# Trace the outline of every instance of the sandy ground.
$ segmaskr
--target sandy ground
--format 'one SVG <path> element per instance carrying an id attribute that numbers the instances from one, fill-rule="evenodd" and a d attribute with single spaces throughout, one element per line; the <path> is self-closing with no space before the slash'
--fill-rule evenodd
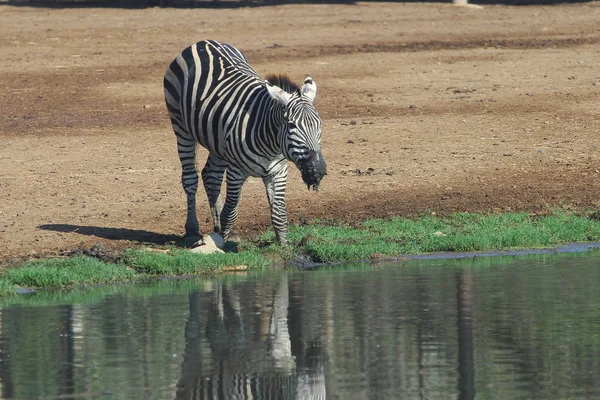
<path id="1" fill-rule="evenodd" d="M 445 4 L 294 5 L 224 10 L 188 9 L 53 9 L 0 6 L 0 260 L 51 254 L 98 242 L 117 248 L 135 241 L 168 242 L 182 235 L 186 209 L 175 142 L 162 99 L 162 76 L 172 58 L 189 43 L 208 38 L 229 42 L 242 50 L 259 73 L 286 72 L 299 81 L 309 74 L 319 85 L 317 108 L 323 120 L 323 152 L 330 170 L 318 193 L 308 192 L 295 169 L 288 179 L 288 211 L 292 224 L 319 217 L 354 221 L 369 217 L 406 216 L 424 212 L 528 210 L 541 213 L 555 206 L 581 208 L 600 207 L 600 2 L 571 5 L 519 7 L 488 6 L 483 9 L 458 8 Z M 245 235 L 269 228 L 269 212 L 262 182 L 252 178 L 243 189 L 237 233 Z M 198 209 L 203 231 L 211 231 L 208 206 L 203 191 L 198 194 Z"/>

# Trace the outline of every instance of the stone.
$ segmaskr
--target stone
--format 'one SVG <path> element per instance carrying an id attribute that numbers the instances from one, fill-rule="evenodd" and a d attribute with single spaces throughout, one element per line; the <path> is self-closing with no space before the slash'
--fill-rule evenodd
<path id="1" fill-rule="evenodd" d="M 189 250 L 195 253 L 208 254 L 220 253 L 224 253 L 223 249 L 225 241 L 220 234 L 214 232 L 209 235 L 203 235 L 203 239 L 204 243 L 201 245 Z"/>

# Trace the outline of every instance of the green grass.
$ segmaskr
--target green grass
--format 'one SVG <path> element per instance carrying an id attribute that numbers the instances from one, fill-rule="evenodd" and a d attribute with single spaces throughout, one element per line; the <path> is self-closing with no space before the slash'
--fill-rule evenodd
<path id="1" fill-rule="evenodd" d="M 460 213 L 442 217 L 427 215 L 415 220 L 403 218 L 379 219 L 367 220 L 355 226 L 322 226 L 314 225 L 295 228 L 292 236 L 296 245 L 302 243 L 301 250 L 311 255 L 314 259 L 325 262 L 350 259 L 369 259 L 375 254 L 395 256 L 406 254 L 418 254 L 436 252 L 468 252 L 506 249 L 551 247 L 563 243 L 600 241 L 600 223 L 585 216 L 579 216 L 562 212 L 556 212 L 546 216 L 532 216 L 526 213 L 493 214 L 489 215 Z"/>
<path id="2" fill-rule="evenodd" d="M 4 277 L 3 277 L 1 278 L 0 279 L 0 297 L 7 295 L 14 294 L 15 292 L 18 288 L 11 280 Z"/>
<path id="3" fill-rule="evenodd" d="M 218 273 L 226 266 L 246 265 L 250 271 L 265 270 L 276 262 L 288 260 L 299 254 L 307 255 L 316 262 L 329 262 L 347 260 L 355 260 L 437 252 L 471 252 L 523 248 L 555 247 L 560 244 L 575 242 L 600 242 L 600 222 L 597 217 L 599 213 L 578 215 L 560 210 L 544 216 L 531 215 L 526 213 L 478 214 L 461 213 L 444 216 L 425 215 L 414 219 L 403 218 L 373 219 L 351 225 L 317 221 L 306 226 L 291 226 L 289 234 L 290 245 L 283 249 L 274 244 L 274 235 L 271 231 L 257 237 L 244 240 L 237 247 L 237 252 L 209 255 L 196 254 L 183 249 L 173 249 L 167 254 L 140 249 L 128 249 L 122 253 L 118 263 L 105 263 L 95 258 L 80 256 L 64 259 L 31 260 L 19 267 L 6 269 L 0 274 L 0 295 L 14 293 L 17 288 L 67 288 L 97 284 L 134 281 L 161 276 L 201 275 Z"/>
<path id="4" fill-rule="evenodd" d="M 129 250 L 125 252 L 125 263 L 129 265 L 139 273 L 155 276 L 170 276 L 193 275 L 204 273 L 216 273 L 221 267 L 230 266 L 245 265 L 251 270 L 259 270 L 267 268 L 270 264 L 267 259 L 255 251 L 248 251 L 237 253 L 214 254 L 210 255 L 197 254 L 186 250 L 174 250 L 169 254 L 157 253 L 144 250 Z"/>
<path id="5" fill-rule="evenodd" d="M 72 257 L 74 258 L 62 259 L 32 260 L 20 267 L 11 269 L 4 273 L 2 277 L 15 285 L 25 287 L 44 288 L 48 287 L 59 288 L 128 281 L 137 279 L 138 275 L 135 271 L 123 265 L 119 265 L 103 262 L 97 259 L 85 256 Z"/>

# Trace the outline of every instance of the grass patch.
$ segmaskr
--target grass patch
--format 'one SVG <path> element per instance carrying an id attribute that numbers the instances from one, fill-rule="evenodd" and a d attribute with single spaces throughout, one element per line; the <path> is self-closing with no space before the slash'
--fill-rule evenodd
<path id="1" fill-rule="evenodd" d="M 153 276 L 170 276 L 193 275 L 211 273 L 215 273 L 221 268 L 227 266 L 245 265 L 251 270 L 263 270 L 270 266 L 270 262 L 264 257 L 256 251 L 248 251 L 236 253 L 229 253 L 208 255 L 193 253 L 186 250 L 174 250 L 169 254 L 157 253 L 144 250 L 129 250 L 125 252 L 124 262 L 138 272 Z"/>
<path id="2" fill-rule="evenodd" d="M 139 278 L 136 272 L 122 265 L 107 263 L 97 259 L 85 256 L 78 256 L 73 258 L 61 259 L 32 260 L 17 268 L 10 269 L 3 274 L 3 279 L 7 280 L 13 284 L 24 287 L 44 288 L 48 287 L 59 288 L 97 284 L 130 281 Z"/>
<path id="3" fill-rule="evenodd" d="M 579 215 L 562 211 L 557 211 L 548 215 L 538 216 L 524 213 L 488 214 L 461 213 L 444 216 L 424 215 L 418 218 L 371 219 L 352 225 L 318 221 L 308 225 L 290 227 L 288 248 L 281 248 L 275 244 L 274 232 L 268 232 L 258 237 L 244 240 L 237 247 L 237 251 L 223 254 L 203 255 L 180 249 L 172 249 L 168 254 L 137 249 L 129 249 L 111 259 L 115 262 L 104 262 L 95 257 L 79 256 L 64 259 L 32 260 L 19 267 L 4 270 L 0 275 L 0 295 L 13 294 L 18 287 L 35 288 L 62 288 L 104 283 L 124 282 L 161 276 L 201 275 L 218 273 L 225 266 L 245 265 L 250 270 L 265 270 L 278 261 L 292 260 L 299 255 L 317 262 L 330 262 L 348 260 L 362 260 L 384 256 L 396 256 L 437 252 L 470 252 L 524 248 L 554 247 L 560 244 L 576 242 L 600 242 L 600 218 L 594 218 L 598 213 Z M 98 257 L 102 256 L 101 251 L 95 251 Z"/>
<path id="4" fill-rule="evenodd" d="M 293 228 L 293 237 L 297 247 L 311 255 L 315 259 L 325 262 L 353 259 L 369 259 L 375 254 L 395 256 L 406 254 L 419 254 L 435 252 L 466 252 L 524 248 L 537 248 L 554 246 L 564 243 L 600 241 L 600 223 L 592 218 L 560 212 L 545 216 L 536 216 L 525 213 L 492 214 L 488 215 L 463 213 L 442 217 L 426 215 L 416 219 L 399 218 L 367 220 L 355 226 L 324 226 L 312 225 Z"/>
<path id="5" fill-rule="evenodd" d="M 12 281 L 3 277 L 4 278 L 0 278 L 0 297 L 7 295 L 14 294 L 17 289 L 18 289 Z"/>
<path id="6" fill-rule="evenodd" d="M 22 288 L 42 289 L 47 288 L 70 288 L 100 284 L 130 282 L 157 277 L 214 274 L 224 267 L 243 265 L 254 271 L 263 270 L 271 265 L 271 261 L 257 252 L 251 250 L 243 252 L 207 255 L 193 253 L 186 250 L 174 249 L 167 254 L 140 249 L 127 249 L 119 258 L 118 263 L 105 262 L 97 258 L 86 256 L 77 256 L 69 258 L 59 258 L 40 260 L 31 260 L 21 266 L 5 270 L 0 276 L 0 296 L 15 293 Z"/>

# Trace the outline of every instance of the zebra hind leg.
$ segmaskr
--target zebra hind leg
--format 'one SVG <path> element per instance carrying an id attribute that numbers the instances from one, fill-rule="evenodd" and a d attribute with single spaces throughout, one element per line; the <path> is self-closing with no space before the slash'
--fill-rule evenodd
<path id="1" fill-rule="evenodd" d="M 248 176 L 234 168 L 229 167 L 227 168 L 226 185 L 227 186 L 225 204 L 221 213 L 220 219 L 221 221 L 221 234 L 225 240 L 228 238 L 231 232 L 231 228 L 238 218 L 238 205 L 241 193 L 242 186 L 246 180 Z"/>
<path id="2" fill-rule="evenodd" d="M 220 195 L 222 182 L 227 165 L 224 161 L 211 154 L 209 156 L 205 166 L 202 171 L 202 177 L 204 186 L 208 199 L 213 222 L 214 232 L 220 233 L 221 229 L 221 223 L 220 214 L 222 210 L 221 196 Z"/>

